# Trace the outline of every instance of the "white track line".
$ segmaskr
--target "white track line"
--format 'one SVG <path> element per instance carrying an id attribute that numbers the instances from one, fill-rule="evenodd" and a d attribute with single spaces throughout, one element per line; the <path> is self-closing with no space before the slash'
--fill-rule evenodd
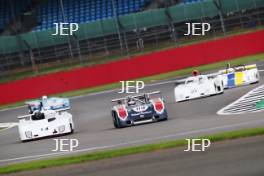
<path id="1" fill-rule="evenodd" d="M 0 123 L 0 128 L 4 128 L 5 129 L 1 130 L 0 131 L 3 131 L 9 129 L 18 125 L 18 123 Z"/>
<path id="2" fill-rule="evenodd" d="M 81 95 L 68 98 L 70 99 L 75 99 L 87 97 L 99 95 L 105 94 L 112 93 L 120 91 L 120 89 L 114 89 L 113 90 L 109 90 L 93 93 L 88 93 L 90 94 Z M 176 80 L 169 80 L 171 81 L 166 81 L 150 84 L 146 84 L 146 87 L 151 87 L 155 86 L 160 85 L 168 84 L 176 82 Z M 28 106 L 24 105 L 22 106 L 21 106 L 10 108 L 1 109 L 0 112 L 2 112 L 12 110 L 20 109 Z"/>
<path id="3" fill-rule="evenodd" d="M 186 135 L 191 135 L 198 134 L 204 132 L 211 132 L 215 130 L 225 130 L 243 126 L 248 125 L 264 123 L 264 118 L 263 120 L 251 121 L 228 125 L 217 126 L 209 128 L 189 131 L 171 134 L 152 138 L 148 138 L 136 140 L 128 142 L 125 142 L 117 144 L 101 146 L 98 146 L 81 149 L 70 152 L 63 152 L 51 153 L 36 155 L 27 156 L 0 160 L 0 163 L 25 160 L 26 161 L 31 160 L 38 159 L 51 156 L 58 156 L 68 154 L 72 154 L 76 153 L 92 151 L 97 150 L 108 149 L 136 144 L 140 144 L 141 143 L 154 141 L 168 138 L 185 136 Z"/>
<path id="4" fill-rule="evenodd" d="M 255 105 L 256 103 L 257 102 L 264 98 L 264 85 L 262 85 L 250 91 L 246 94 L 241 97 L 232 103 L 219 110 L 217 113 L 219 115 L 228 115 L 241 114 L 255 112 L 259 112 L 264 110 L 264 109 L 256 109 Z M 252 101 L 252 97 L 253 99 L 255 101 Z"/>
<path id="5" fill-rule="evenodd" d="M 11 126 L 15 126 L 19 124 L 17 123 L 9 122 L 11 123 L 0 123 L 0 128 L 7 128 Z"/>

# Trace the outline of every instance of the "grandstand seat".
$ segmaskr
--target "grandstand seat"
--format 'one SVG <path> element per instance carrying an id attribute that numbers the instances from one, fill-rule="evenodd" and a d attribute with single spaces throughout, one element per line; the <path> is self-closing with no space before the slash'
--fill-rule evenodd
<path id="1" fill-rule="evenodd" d="M 187 4 L 201 2 L 202 1 L 206 1 L 204 0 L 183 0 L 183 3 Z"/>
<path id="2" fill-rule="evenodd" d="M 10 0 L 0 0 L 0 29 L 4 28 L 4 26 L 8 24 L 10 21 L 19 16 L 20 16 L 23 11 L 31 4 L 31 0 L 15 0 L 11 2 Z"/>
<path id="3" fill-rule="evenodd" d="M 102 19 L 112 18 L 114 15 L 112 0 L 63 0 L 63 5 L 66 18 L 67 22 L 86 23 Z M 38 20 L 40 23 L 40 25 L 34 28 L 34 31 L 46 30 L 54 27 L 53 23 L 59 22 L 63 22 L 63 18 L 59 18 L 59 16 L 62 16 L 59 1 L 53 0 L 46 0 L 45 3 L 40 5 L 37 9 L 38 15 Z M 115 9 L 118 16 L 137 12 L 141 10 L 149 0 L 113 0 Z M 44 16 L 53 17 L 46 19 L 48 18 Z"/>

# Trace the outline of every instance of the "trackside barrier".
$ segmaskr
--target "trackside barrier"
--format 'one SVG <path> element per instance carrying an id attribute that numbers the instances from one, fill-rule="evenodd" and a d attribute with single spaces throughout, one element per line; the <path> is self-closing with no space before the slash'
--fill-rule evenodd
<path id="1" fill-rule="evenodd" d="M 246 56 L 264 52 L 264 30 L 257 32 L 239 35 L 192 45 L 153 53 L 132 58 L 100 65 L 76 69 L 69 71 L 54 73 L 16 81 L 0 84 L 0 105 L 16 102 L 39 97 L 45 94 L 47 95 L 85 88 L 98 86 L 120 81 L 123 80 L 127 80 L 164 73 L 181 69 L 227 60 L 238 57 Z"/>

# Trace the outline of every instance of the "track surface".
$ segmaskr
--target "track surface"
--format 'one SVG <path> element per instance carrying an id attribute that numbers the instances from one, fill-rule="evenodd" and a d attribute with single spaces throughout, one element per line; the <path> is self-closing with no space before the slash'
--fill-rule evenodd
<path id="1" fill-rule="evenodd" d="M 166 176 L 193 176 L 191 175 L 200 176 L 263 176 L 264 170 L 264 158 L 262 154 L 264 153 L 264 136 L 257 137 L 247 138 L 215 143 L 214 142 L 209 149 L 204 152 L 184 152 L 184 148 L 171 149 L 162 151 L 134 155 L 99 161 L 91 162 L 80 164 L 46 169 L 35 171 L 24 172 L 12 175 L 20 176 L 24 175 L 31 176 L 64 176 L 66 172 L 67 175 L 90 176 L 105 176 L 103 175 L 112 176 L 122 175 L 131 176 L 137 175 Z"/>
<path id="2" fill-rule="evenodd" d="M 73 138 L 78 139 L 80 144 L 75 153 L 118 147 L 122 147 L 171 139 L 183 138 L 213 133 L 217 132 L 250 127 L 263 126 L 264 122 L 263 114 L 259 113 L 248 114 L 233 116 L 220 116 L 216 114 L 218 110 L 234 101 L 252 89 L 263 84 L 263 80 L 259 84 L 247 86 L 226 90 L 224 94 L 216 96 L 180 103 L 173 103 L 173 96 L 174 83 L 163 83 L 145 87 L 145 92 L 160 90 L 167 101 L 166 105 L 169 113 L 169 120 L 161 123 L 155 123 L 120 129 L 114 129 L 110 113 L 112 105 L 110 101 L 115 98 L 122 97 L 117 91 L 91 95 L 72 99 L 72 111 L 76 127 L 76 131 L 73 135 L 58 137 L 61 138 Z M 20 143 L 17 127 L 0 132 L 0 165 L 5 165 L 11 163 L 56 156 L 59 155 L 65 155 L 65 153 L 57 153 L 50 151 L 55 149 L 55 142 L 52 138 L 24 143 Z M 16 109 L 10 110 L 0 112 L 0 122 L 17 122 L 16 116 L 28 113 L 25 107 Z"/>

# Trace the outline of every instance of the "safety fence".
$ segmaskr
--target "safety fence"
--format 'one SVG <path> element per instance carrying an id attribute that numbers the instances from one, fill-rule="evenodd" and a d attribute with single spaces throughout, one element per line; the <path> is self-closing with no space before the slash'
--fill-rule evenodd
<path id="1" fill-rule="evenodd" d="M 240 30 L 251 30 L 263 25 L 264 21 L 264 0 L 209 0 L 197 3 L 189 4 L 179 4 L 171 7 L 160 9 L 154 9 L 128 15 L 121 16 L 117 18 L 101 20 L 85 24 L 80 24 L 79 29 L 73 36 L 55 36 L 50 34 L 55 33 L 55 29 L 41 32 L 32 32 L 15 36 L 8 36 L 0 37 L 0 67 L 1 77 L 16 72 L 41 68 L 61 66 L 69 64 L 81 64 L 102 62 L 124 56 L 130 57 L 130 56 L 138 53 L 142 53 L 166 47 L 177 47 L 194 40 L 198 40 L 212 38 L 231 33 Z M 186 22 L 203 22 L 210 23 L 212 28 L 210 32 L 205 36 L 185 36 L 184 34 L 188 32 Z"/>

